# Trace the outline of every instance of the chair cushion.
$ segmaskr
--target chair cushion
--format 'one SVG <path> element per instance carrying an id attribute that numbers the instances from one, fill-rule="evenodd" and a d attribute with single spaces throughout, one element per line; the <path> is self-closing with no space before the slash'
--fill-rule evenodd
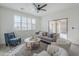
<path id="1" fill-rule="evenodd" d="M 17 40 L 17 38 L 11 38 L 13 39 L 9 39 L 12 40 Z"/>

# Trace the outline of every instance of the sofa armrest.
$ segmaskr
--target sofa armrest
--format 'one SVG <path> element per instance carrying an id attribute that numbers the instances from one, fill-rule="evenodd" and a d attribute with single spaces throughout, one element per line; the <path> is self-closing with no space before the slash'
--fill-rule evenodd
<path id="1" fill-rule="evenodd" d="M 69 49 L 71 45 L 71 42 L 68 40 L 63 40 L 65 39 L 61 40 L 63 39 L 58 39 L 56 43 L 54 42 L 51 43 L 51 45 L 56 45 L 66 49 L 66 50 L 70 50 Z"/>

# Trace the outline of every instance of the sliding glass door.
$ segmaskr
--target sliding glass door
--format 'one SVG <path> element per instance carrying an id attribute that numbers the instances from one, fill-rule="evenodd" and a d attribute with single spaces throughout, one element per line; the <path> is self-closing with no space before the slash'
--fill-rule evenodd
<path id="1" fill-rule="evenodd" d="M 68 33 L 68 19 L 66 18 L 62 18 L 64 19 L 53 20 L 49 21 L 48 25 L 49 23 L 49 32 L 54 33 L 58 33 L 60 38 L 62 38 L 67 39 Z"/>

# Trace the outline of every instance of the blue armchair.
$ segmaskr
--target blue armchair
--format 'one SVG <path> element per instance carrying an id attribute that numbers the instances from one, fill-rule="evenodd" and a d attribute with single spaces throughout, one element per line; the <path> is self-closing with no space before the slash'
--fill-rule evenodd
<path id="1" fill-rule="evenodd" d="M 21 38 L 16 38 L 15 34 L 13 33 L 15 32 L 10 32 L 12 33 L 4 33 L 5 41 L 7 47 L 8 45 L 11 46 L 15 46 L 21 43 Z"/>

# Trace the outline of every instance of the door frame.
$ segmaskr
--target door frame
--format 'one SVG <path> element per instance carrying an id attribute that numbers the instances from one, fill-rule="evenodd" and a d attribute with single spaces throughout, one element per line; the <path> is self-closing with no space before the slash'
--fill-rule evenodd
<path id="1" fill-rule="evenodd" d="M 48 20 L 48 33 L 50 31 L 49 28 L 49 22 L 52 21 L 56 21 L 65 19 L 67 22 L 66 28 L 67 34 L 67 40 L 68 38 L 68 18 L 60 18 L 60 19 Z M 56 31 L 57 33 L 57 30 Z"/>

